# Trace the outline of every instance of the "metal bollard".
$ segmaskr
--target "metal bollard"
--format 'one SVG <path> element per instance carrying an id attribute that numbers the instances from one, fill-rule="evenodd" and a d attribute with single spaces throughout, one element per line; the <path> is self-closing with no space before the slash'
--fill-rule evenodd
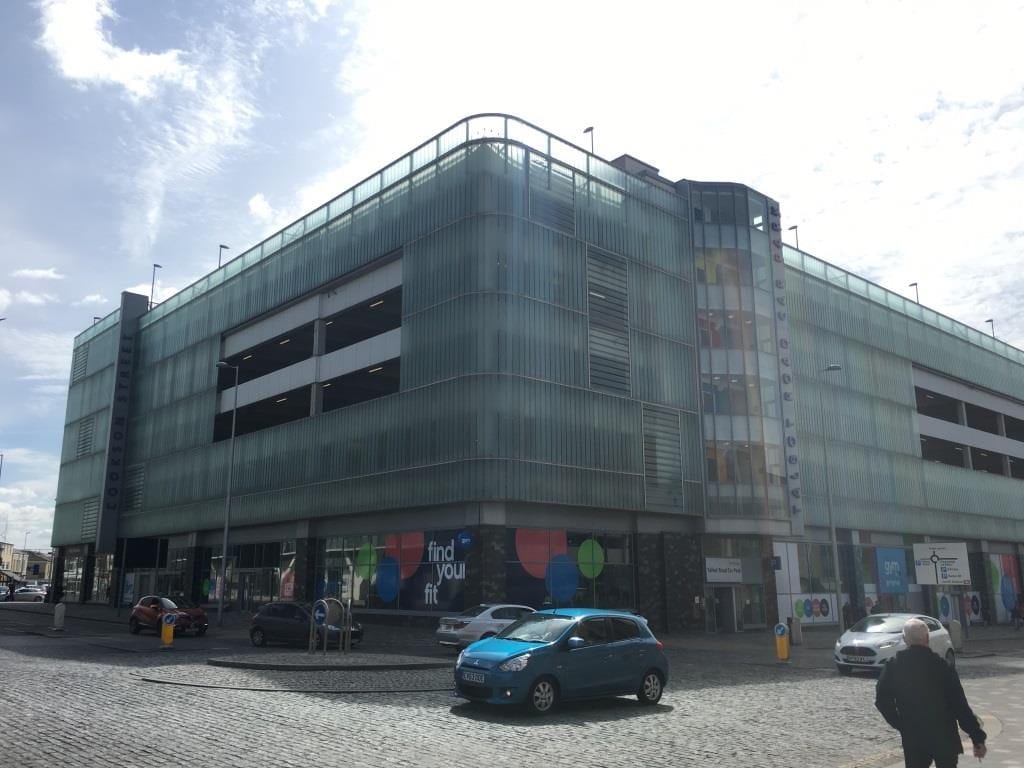
<path id="1" fill-rule="evenodd" d="M 53 625 L 52 630 L 60 632 L 64 631 L 65 614 L 66 608 L 63 602 L 58 602 L 54 609 L 53 618 Z"/>
<path id="2" fill-rule="evenodd" d="M 780 662 L 789 660 L 789 638 L 786 625 L 781 623 L 775 625 L 774 631 L 775 637 L 777 658 Z"/>

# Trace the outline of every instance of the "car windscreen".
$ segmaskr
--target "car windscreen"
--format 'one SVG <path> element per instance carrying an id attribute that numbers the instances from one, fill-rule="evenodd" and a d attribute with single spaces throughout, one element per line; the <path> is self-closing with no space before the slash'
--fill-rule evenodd
<path id="1" fill-rule="evenodd" d="M 900 633 L 907 619 L 903 617 L 879 616 L 868 616 L 857 622 L 850 630 L 851 632 L 870 633 Z"/>
<path id="2" fill-rule="evenodd" d="M 176 610 L 180 607 L 186 607 L 184 606 L 180 606 L 176 603 L 168 598 L 160 598 L 161 607 L 165 610 Z"/>
<path id="3" fill-rule="evenodd" d="M 498 638 L 531 642 L 552 642 L 560 637 L 570 625 L 575 624 L 575 619 L 567 616 L 530 614 L 522 618 L 510 625 L 497 635 Z"/>
<path id="4" fill-rule="evenodd" d="M 465 610 L 458 615 L 461 617 L 473 617 L 477 616 L 483 612 L 487 609 L 486 605 L 481 604 L 472 607 Z"/>

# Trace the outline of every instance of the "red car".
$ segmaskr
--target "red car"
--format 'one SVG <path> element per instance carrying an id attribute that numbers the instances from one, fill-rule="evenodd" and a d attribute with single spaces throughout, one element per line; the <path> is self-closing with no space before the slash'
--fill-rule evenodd
<path id="1" fill-rule="evenodd" d="M 159 633 L 165 613 L 174 613 L 176 617 L 174 628 L 175 633 L 193 632 L 198 636 L 204 635 L 208 627 L 208 619 L 205 610 L 199 607 L 181 607 L 169 598 L 156 596 L 145 596 L 133 607 L 129 622 L 130 631 L 137 635 L 143 628 L 152 629 Z"/>

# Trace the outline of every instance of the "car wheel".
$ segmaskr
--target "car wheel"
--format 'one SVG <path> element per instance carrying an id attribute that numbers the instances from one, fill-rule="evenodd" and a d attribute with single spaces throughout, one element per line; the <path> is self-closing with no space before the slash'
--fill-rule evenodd
<path id="1" fill-rule="evenodd" d="M 129 620 L 129 629 L 132 634 L 139 634 L 141 627 L 139 623 L 134 617 Z"/>
<path id="2" fill-rule="evenodd" d="M 551 677 L 542 677 L 534 682 L 529 689 L 526 701 L 527 707 L 532 713 L 540 715 L 548 713 L 555 707 L 558 697 L 557 685 Z"/>
<path id="3" fill-rule="evenodd" d="M 40 597 L 36 597 L 34 600 L 34 602 L 42 602 L 44 598 Z"/>
<path id="4" fill-rule="evenodd" d="M 946 662 L 951 669 L 955 669 L 956 663 L 954 650 L 948 649 L 944 657 Z"/>
<path id="5" fill-rule="evenodd" d="M 264 631 L 258 627 L 251 630 L 250 635 L 250 639 L 253 645 L 257 647 L 262 647 L 266 645 L 266 639 Z"/>
<path id="6" fill-rule="evenodd" d="M 836 667 L 839 674 L 843 676 L 850 676 L 852 673 L 852 668 L 846 665 L 837 664 Z"/>
<path id="7" fill-rule="evenodd" d="M 653 705 L 658 703 L 662 697 L 663 689 L 663 679 L 660 673 L 655 670 L 650 670 L 645 673 L 638 691 L 637 696 L 641 704 L 646 705 Z"/>

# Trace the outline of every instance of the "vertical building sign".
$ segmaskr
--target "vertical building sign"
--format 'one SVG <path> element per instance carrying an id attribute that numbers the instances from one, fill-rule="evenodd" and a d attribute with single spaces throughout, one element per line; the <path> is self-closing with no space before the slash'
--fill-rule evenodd
<path id="1" fill-rule="evenodd" d="M 113 553 L 115 548 L 119 514 L 125 474 L 131 383 L 133 373 L 135 340 L 139 317 L 147 310 L 147 297 L 128 293 L 122 293 L 119 324 L 117 328 L 118 338 L 114 365 L 115 371 L 106 452 L 106 458 L 99 518 L 96 535 L 96 553 Z"/>
<path id="2" fill-rule="evenodd" d="M 794 375 L 788 324 L 788 313 L 785 278 L 785 270 L 781 234 L 781 220 L 778 202 L 768 199 L 768 216 L 774 307 L 774 319 L 776 332 L 784 448 L 787 496 L 787 504 L 793 534 L 803 533 L 803 508 L 800 469 L 797 447 L 797 432 L 795 420 Z"/>

